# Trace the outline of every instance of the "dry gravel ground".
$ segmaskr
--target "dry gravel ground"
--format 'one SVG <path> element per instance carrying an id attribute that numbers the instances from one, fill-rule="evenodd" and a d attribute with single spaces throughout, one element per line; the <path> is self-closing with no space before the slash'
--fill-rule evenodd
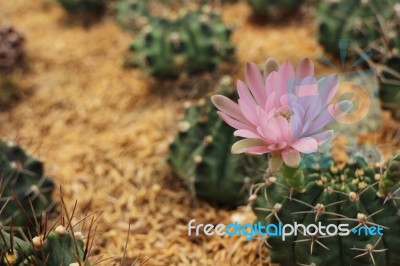
<path id="1" fill-rule="evenodd" d="M 89 27 L 84 27 L 75 21 L 71 22 L 55 0 L 0 0 L 0 22 L 9 22 L 26 35 L 27 61 L 28 69 L 14 72 L 13 76 L 27 92 L 23 100 L 13 108 L 0 114 L 0 137 L 17 142 L 44 161 L 47 173 L 62 186 L 65 202 L 71 207 L 78 200 L 77 216 L 82 217 L 89 211 L 104 211 L 97 223 L 97 233 L 92 256 L 113 257 L 100 265 L 117 264 L 123 252 L 129 223 L 132 227 L 126 254 L 126 263 L 131 262 L 141 253 L 140 262 L 150 258 L 146 265 L 258 265 L 267 258 L 259 256 L 259 238 L 247 242 L 244 238 L 212 237 L 187 237 L 187 222 L 194 217 L 198 223 L 227 223 L 235 219 L 252 220 L 251 212 L 246 208 L 234 211 L 217 209 L 203 202 L 194 201 L 189 194 L 171 174 L 164 160 L 168 152 L 168 145 L 176 131 L 176 124 L 182 112 L 182 103 L 188 99 L 180 88 L 175 88 L 171 82 L 159 82 L 152 80 L 139 70 L 133 69 L 126 70 L 121 67 L 123 56 L 132 37 L 120 29 L 109 16 Z M 253 60 L 260 64 L 267 56 L 275 56 L 281 61 L 287 59 L 297 62 L 305 56 L 315 57 L 320 49 L 315 40 L 312 21 L 306 16 L 296 16 L 283 25 L 269 24 L 259 25 L 249 22 L 250 11 L 245 3 L 222 7 L 223 18 L 236 26 L 233 40 L 237 47 L 237 59 L 232 71 L 239 78 L 243 78 L 242 69 L 247 60 Z M 214 77 L 204 75 L 193 78 L 191 83 L 212 84 Z M 330 71 L 317 62 L 318 73 Z M 377 134 L 372 140 L 379 143 L 382 134 Z M 384 141 L 393 139 L 389 133 Z M 196 86 L 201 90 L 211 90 L 205 87 Z"/>

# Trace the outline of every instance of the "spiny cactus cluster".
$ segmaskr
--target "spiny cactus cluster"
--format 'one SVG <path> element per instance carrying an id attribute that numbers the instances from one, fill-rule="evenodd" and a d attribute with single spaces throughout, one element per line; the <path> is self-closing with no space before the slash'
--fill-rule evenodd
<path id="1" fill-rule="evenodd" d="M 107 0 L 58 0 L 58 1 L 68 12 L 75 13 L 87 12 L 91 12 L 95 13 L 104 11 L 106 8 L 107 4 Z"/>
<path id="2" fill-rule="evenodd" d="M 329 155 L 316 153 L 305 156 L 299 169 L 284 169 L 276 176 L 269 176 L 264 183 L 258 185 L 257 196 L 253 195 L 251 199 L 254 203 L 253 207 L 258 219 L 262 223 L 278 225 L 280 223 L 294 225 L 295 222 L 307 226 L 311 224 L 326 226 L 330 225 L 349 224 L 348 230 L 358 229 L 363 226 L 381 226 L 384 235 L 366 235 L 364 231 L 356 233 L 350 232 L 349 236 L 329 235 L 307 235 L 300 228 L 295 235 L 289 236 L 283 241 L 281 236 L 273 236 L 267 237 L 266 242 L 270 247 L 269 254 L 273 263 L 279 263 L 286 266 L 303 265 L 393 265 L 398 265 L 400 260 L 398 249 L 400 242 L 400 232 L 399 199 L 397 194 L 400 190 L 399 184 L 400 178 L 400 153 L 395 154 L 389 161 L 385 169 L 369 165 L 362 156 L 356 155 L 343 163 L 338 163 Z M 286 176 L 293 177 L 300 186 L 294 188 L 287 180 Z"/>
<path id="3" fill-rule="evenodd" d="M 229 59 L 232 55 L 234 51 L 234 47 L 230 41 L 231 29 L 223 24 L 218 13 L 212 12 L 205 9 L 197 11 L 192 11 L 184 14 L 180 14 L 178 18 L 174 20 L 160 19 L 155 19 L 149 25 L 145 27 L 141 35 L 135 39 L 131 46 L 134 64 L 147 70 L 150 74 L 161 78 L 176 77 L 183 72 L 189 73 L 193 73 L 205 71 L 213 69 L 220 61 Z"/>
<path id="4" fill-rule="evenodd" d="M 22 58 L 24 54 L 24 37 L 13 28 L 13 27 L 5 25 L 0 25 L 0 69 L 7 69 L 11 68 L 17 64 Z"/>
<path id="5" fill-rule="evenodd" d="M 188 187 L 193 195 L 210 202 L 232 207 L 244 202 L 247 194 L 246 189 L 257 180 L 262 179 L 263 170 L 266 166 L 266 159 L 263 157 L 254 157 L 242 154 L 236 155 L 230 153 L 230 148 L 235 141 L 232 128 L 221 120 L 216 113 L 216 109 L 209 100 L 201 99 L 197 103 L 187 106 L 185 117 L 179 124 L 179 132 L 177 137 L 170 146 L 170 154 L 168 159 L 173 171 Z M 229 78 L 225 77 L 221 82 L 220 92 L 228 97 L 234 97 L 234 92 Z"/>
<path id="6" fill-rule="evenodd" d="M 277 20 L 282 18 L 298 10 L 303 2 L 302 0 L 246 0 L 252 8 L 253 12 L 256 16 L 263 17 L 268 17 Z"/>
<path id="7" fill-rule="evenodd" d="M 44 174 L 43 164 L 38 160 L 26 154 L 19 146 L 13 145 L 9 145 L 0 141 L 0 215 L 0 225 L 6 229 L 12 226 L 25 232 L 30 229 L 34 229 L 35 225 L 32 221 L 38 220 L 42 214 L 47 212 L 53 208 L 55 204 L 52 198 L 52 192 L 54 188 L 54 184 L 52 180 Z"/>
<path id="8" fill-rule="evenodd" d="M 23 265 L 38 265 L 42 266 L 49 265 L 89 266 L 90 264 L 85 256 L 87 255 L 87 251 L 84 246 L 83 237 L 82 233 L 78 232 L 73 233 L 72 231 L 61 225 L 60 225 L 52 231 L 36 236 L 30 241 L 26 241 L 18 238 L 0 229 L 0 239 L 1 257 L 0 266 Z"/>
<path id="9" fill-rule="evenodd" d="M 373 57 L 368 61 L 373 61 L 373 65 L 378 64 L 376 70 L 381 79 L 381 83 L 380 96 L 383 102 L 383 107 L 392 111 L 396 119 L 400 117 L 400 29 L 400 3 L 395 0 L 386 0 L 382 1 L 378 0 L 324 0 L 320 2 L 317 12 L 317 17 L 319 25 L 319 41 L 325 50 L 333 54 L 339 55 L 338 39 L 347 39 L 349 43 L 350 49 L 349 53 L 353 55 L 361 53 L 370 48 L 373 52 Z"/>

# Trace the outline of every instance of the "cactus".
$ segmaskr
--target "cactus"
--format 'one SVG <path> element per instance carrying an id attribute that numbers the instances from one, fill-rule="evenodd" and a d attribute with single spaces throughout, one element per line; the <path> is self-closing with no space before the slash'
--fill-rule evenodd
<path id="1" fill-rule="evenodd" d="M 371 66 L 376 66 L 377 72 L 381 79 L 380 90 L 380 96 L 383 102 L 383 107 L 392 111 L 395 118 L 400 119 L 400 106 L 399 102 L 400 86 L 400 36 L 399 32 L 400 24 L 400 4 L 395 0 L 386 0 L 382 1 L 378 0 L 324 0 L 320 2 L 317 14 L 317 19 L 319 23 L 319 41 L 325 50 L 333 54 L 339 55 L 340 51 L 337 44 L 339 39 L 347 39 L 351 48 L 349 54 L 354 56 L 364 50 L 371 49 L 373 55 L 371 60 L 366 60 L 372 62 Z"/>
<path id="2" fill-rule="evenodd" d="M 380 87 L 379 96 L 382 101 L 382 107 L 391 111 L 395 119 L 400 120 L 400 54 L 399 56 L 393 57 L 389 59 L 385 62 L 385 66 L 390 71 L 383 71 L 382 75 L 384 78 Z M 400 35 L 397 36 L 400 37 Z"/>
<path id="3" fill-rule="evenodd" d="M 24 53 L 24 38 L 21 34 L 16 31 L 11 26 L 1 25 L 0 28 L 0 69 L 8 69 L 13 67 L 19 62 L 20 62 L 23 57 Z"/>
<path id="4" fill-rule="evenodd" d="M 266 166 L 266 159 L 263 157 L 255 157 L 247 155 L 235 155 L 230 153 L 229 148 L 235 141 L 232 128 L 221 120 L 216 113 L 216 110 L 209 100 L 201 99 L 197 103 L 187 107 L 185 117 L 179 124 L 179 133 L 176 139 L 170 144 L 170 154 L 168 159 L 173 171 L 189 188 L 194 195 L 200 198 L 210 202 L 231 207 L 241 203 L 246 198 L 245 190 L 247 185 L 251 185 L 251 183 L 262 178 L 262 171 Z M 229 97 L 234 97 L 233 89 L 228 78 L 224 78 L 221 83 L 221 92 Z"/>
<path id="5" fill-rule="evenodd" d="M 74 265 L 90 266 L 90 263 L 85 259 L 86 251 L 84 248 L 84 244 L 82 240 L 83 236 L 80 232 L 73 233 L 72 231 L 68 231 L 64 226 L 60 225 L 54 229 L 56 230 L 35 237 L 29 242 L 18 238 L 0 229 L 0 246 L 2 251 L 0 266 L 19 265 L 65 265 L 76 266 Z"/>
<path id="6" fill-rule="evenodd" d="M 58 1 L 68 12 L 73 13 L 82 13 L 91 12 L 95 13 L 104 11 L 106 8 L 107 4 L 107 0 L 58 0 Z"/>
<path id="7" fill-rule="evenodd" d="M 306 265 L 399 265 L 400 255 L 397 251 L 400 244 L 400 219 L 398 206 L 399 200 L 395 194 L 400 190 L 399 186 L 400 176 L 400 153 L 396 154 L 390 159 L 384 172 L 366 162 L 363 156 L 358 155 L 350 156 L 348 160 L 339 164 L 331 155 L 315 153 L 303 157 L 301 168 L 295 169 L 284 169 L 279 175 L 267 177 L 264 183 L 260 184 L 257 196 L 253 195 L 253 208 L 260 222 L 268 224 L 292 224 L 297 223 L 307 226 L 311 224 L 326 226 L 330 224 L 338 224 L 348 223 L 349 236 L 329 235 L 304 236 L 302 229 L 297 230 L 297 235 L 287 236 L 284 242 L 280 236 L 267 236 L 267 242 L 271 249 L 269 253 L 272 262 L 287 266 Z M 367 236 L 363 233 L 356 234 L 351 230 L 370 225 L 380 225 L 383 229 L 383 237 L 376 234 Z M 302 186 L 295 189 L 285 181 L 284 175 L 289 172 L 297 180 L 302 180 Z"/>
<path id="8" fill-rule="evenodd" d="M 282 0 L 284 1 L 276 0 L 246 0 L 252 8 L 253 12 L 256 16 L 263 17 L 268 17 L 277 20 L 290 14 L 294 12 L 299 9 L 299 8 L 303 2 L 302 0 Z"/>
<path id="9" fill-rule="evenodd" d="M 219 14 L 203 10 L 201 11 L 195 11 L 180 15 L 178 19 L 174 20 L 160 19 L 155 20 L 144 29 L 141 36 L 134 41 L 131 46 L 134 64 L 140 67 L 147 69 L 150 74 L 160 78 L 177 77 L 181 72 L 194 73 L 213 69 L 220 61 L 228 59 L 232 55 L 234 48 L 230 41 L 231 29 L 221 22 Z"/>
<path id="10" fill-rule="evenodd" d="M 44 174 L 43 164 L 36 159 L 27 155 L 19 146 L 9 145 L 0 141 L 0 169 L 1 173 L 0 204 L 1 215 L 0 224 L 5 227 L 13 226 L 24 230 L 27 229 L 34 229 L 35 225 L 34 221 L 44 213 L 52 209 L 55 205 L 51 196 L 54 186 L 54 182 Z"/>
<path id="11" fill-rule="evenodd" d="M 148 23 L 151 16 L 149 2 L 146 0 L 122 0 L 118 2 L 116 10 L 116 20 L 123 28 L 131 30 L 136 30 L 141 28 Z"/>

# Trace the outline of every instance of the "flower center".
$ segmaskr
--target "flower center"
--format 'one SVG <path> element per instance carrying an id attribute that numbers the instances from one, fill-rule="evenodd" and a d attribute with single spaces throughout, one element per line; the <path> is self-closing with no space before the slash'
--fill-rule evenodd
<path id="1" fill-rule="evenodd" d="M 279 112 L 275 115 L 277 116 L 281 116 L 285 118 L 286 118 L 287 121 L 290 122 L 290 117 L 294 114 L 291 111 L 287 110 Z"/>

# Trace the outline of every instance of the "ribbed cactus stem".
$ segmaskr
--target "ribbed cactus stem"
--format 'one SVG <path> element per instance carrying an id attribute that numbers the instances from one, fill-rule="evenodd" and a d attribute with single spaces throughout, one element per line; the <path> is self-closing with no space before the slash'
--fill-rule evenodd
<path id="1" fill-rule="evenodd" d="M 387 197 L 389 194 L 400 180 L 400 153 L 396 153 L 390 161 L 389 161 L 387 170 L 384 173 L 382 178 L 379 183 L 379 190 L 378 195 L 381 197 Z"/>
<path id="2" fill-rule="evenodd" d="M 286 182 L 290 187 L 292 189 L 295 191 L 302 191 L 304 187 L 304 176 L 303 172 L 301 168 L 293 168 L 283 164 L 282 169 L 281 167 L 281 172 Z"/>

